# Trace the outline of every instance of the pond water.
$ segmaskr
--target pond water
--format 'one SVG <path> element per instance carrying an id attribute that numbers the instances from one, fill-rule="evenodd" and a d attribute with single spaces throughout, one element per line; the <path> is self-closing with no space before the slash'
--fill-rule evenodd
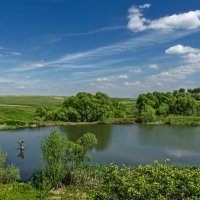
<path id="1" fill-rule="evenodd" d="M 126 164 L 132 165 L 147 164 L 151 163 L 155 160 L 162 162 L 167 159 L 170 159 L 170 163 L 174 163 L 184 165 L 200 165 L 200 127 L 156 125 L 75 125 L 77 126 L 55 127 L 51 127 L 31 128 L 14 130 L 0 131 L 0 148 L 8 154 L 8 163 L 12 163 L 19 167 L 21 172 L 22 178 L 25 181 L 29 179 L 32 172 L 41 166 L 41 156 L 40 143 L 44 136 L 49 134 L 52 129 L 56 128 L 62 135 L 66 134 L 69 139 L 75 142 L 83 133 L 90 132 L 94 133 L 98 139 L 98 144 L 96 148 L 92 153 L 93 159 L 91 161 L 95 163 L 106 164 L 113 162 L 119 165 Z M 25 148 L 23 152 L 20 152 L 18 143 L 16 142 L 23 138 L 25 141 Z"/>

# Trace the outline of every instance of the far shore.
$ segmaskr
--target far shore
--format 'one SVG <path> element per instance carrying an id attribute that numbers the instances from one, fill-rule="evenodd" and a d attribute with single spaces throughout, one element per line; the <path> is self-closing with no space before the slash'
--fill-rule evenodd
<path id="1" fill-rule="evenodd" d="M 3 130 L 11 130 L 25 128 L 35 128 L 49 126 L 66 126 L 85 125 L 105 124 L 133 125 L 131 124 L 140 124 L 142 123 L 137 123 L 135 118 L 126 118 L 122 119 L 114 119 L 105 121 L 89 122 L 72 122 L 52 121 L 35 121 L 26 123 L 24 122 L 20 122 L 25 124 L 15 125 L 9 125 L 5 123 L 2 123 L 0 126 L 0 131 Z M 196 126 L 200 126 L 200 117 L 198 116 L 195 117 L 195 118 L 191 116 L 175 116 L 171 117 L 160 118 L 156 121 L 155 122 L 147 123 L 145 124 L 154 125 L 177 125 Z"/>

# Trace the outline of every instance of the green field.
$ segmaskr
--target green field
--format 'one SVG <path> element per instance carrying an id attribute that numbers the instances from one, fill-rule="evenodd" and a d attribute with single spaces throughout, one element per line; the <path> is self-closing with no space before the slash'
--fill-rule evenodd
<path id="1" fill-rule="evenodd" d="M 125 99 L 123 100 L 122 98 L 119 102 L 124 105 L 125 109 L 126 117 L 129 118 L 135 118 L 136 110 L 136 100 L 132 99 L 127 99 L 129 100 Z"/>
<path id="2" fill-rule="evenodd" d="M 19 105 L 36 106 L 46 106 L 57 105 L 62 104 L 65 98 L 66 97 L 56 96 L 0 96 L 0 106 L 3 105 Z"/>
<path id="3" fill-rule="evenodd" d="M 1 124 L 2 124 L 7 121 L 11 120 L 22 121 L 26 123 L 31 122 L 34 120 L 35 112 L 38 106 L 46 106 L 61 105 L 66 97 L 50 96 L 0 96 L 0 120 Z"/>

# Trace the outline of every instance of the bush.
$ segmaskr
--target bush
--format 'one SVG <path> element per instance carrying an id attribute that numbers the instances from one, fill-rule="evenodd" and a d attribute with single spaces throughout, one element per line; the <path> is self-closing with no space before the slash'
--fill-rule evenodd
<path id="1" fill-rule="evenodd" d="M 77 184 L 98 185 L 96 184 L 102 181 L 97 180 L 100 176 L 96 167 L 91 165 L 87 162 L 90 157 L 87 152 L 93 149 L 97 143 L 96 137 L 91 133 L 85 134 L 78 139 L 77 143 L 67 140 L 66 136 L 62 136 L 54 129 L 49 136 L 44 138 L 41 145 L 43 158 L 43 167 L 39 170 L 34 173 L 32 178 L 33 182 L 36 187 L 41 189 L 48 188 L 48 189 L 60 187 L 64 184 Z"/>
<path id="2" fill-rule="evenodd" d="M 26 125 L 26 123 L 22 121 L 18 120 L 8 120 L 4 122 L 7 124 L 5 125 L 16 126 L 22 126 Z"/>
<path id="3" fill-rule="evenodd" d="M 49 188 L 55 187 L 54 188 L 60 187 L 64 178 L 66 174 L 66 167 L 64 161 L 65 153 L 67 145 L 67 138 L 59 135 L 56 130 L 53 130 L 50 135 L 50 136 L 44 138 L 41 145 L 43 162 L 43 168 L 35 173 L 33 177 L 36 186 L 41 187 L 46 186 L 47 182 L 49 186 Z"/>
<path id="4" fill-rule="evenodd" d="M 156 121 L 156 113 L 155 108 L 154 110 L 151 106 L 145 105 L 144 105 L 141 110 L 137 119 L 138 122 L 143 123 L 152 122 Z"/>
<path id="5" fill-rule="evenodd" d="M 155 164 L 143 166 L 134 167 L 134 168 L 123 166 L 119 171 L 118 167 L 112 164 L 107 167 L 106 173 L 104 177 L 104 185 L 95 192 L 94 197 L 95 200 L 110 200 L 117 199 L 115 200 L 134 199 L 138 200 L 149 199 L 153 200 L 156 199 L 167 200 L 175 199 L 173 200 L 190 199 L 200 199 L 200 168 L 183 168 L 173 165 L 161 164 L 155 163 Z"/>
<path id="6" fill-rule="evenodd" d="M 12 165 L 6 165 L 6 161 L 7 155 L 4 153 L 0 151 L 0 183 L 5 184 L 12 183 L 17 181 L 20 180 L 20 174 L 19 169 Z"/>

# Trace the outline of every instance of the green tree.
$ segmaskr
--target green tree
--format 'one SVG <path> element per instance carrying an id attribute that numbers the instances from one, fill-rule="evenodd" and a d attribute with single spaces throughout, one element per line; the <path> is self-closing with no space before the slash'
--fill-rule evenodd
<path id="1" fill-rule="evenodd" d="M 169 108 L 168 104 L 164 103 L 161 103 L 161 104 L 158 108 L 156 112 L 158 115 L 168 115 L 169 113 Z"/>
<path id="2" fill-rule="evenodd" d="M 139 115 L 137 119 L 138 122 L 146 123 L 148 122 L 152 122 L 156 121 L 156 113 L 155 109 L 148 105 L 144 105 L 141 110 L 140 109 Z"/>
<path id="3" fill-rule="evenodd" d="M 41 148 L 42 152 L 43 166 L 42 170 L 38 173 L 42 176 L 43 180 L 41 182 L 47 181 L 49 185 L 49 187 L 60 187 L 64 178 L 66 174 L 66 167 L 64 162 L 66 149 L 67 147 L 67 139 L 65 136 L 61 136 L 56 130 L 53 130 L 48 137 L 45 137 L 42 141 Z"/>

